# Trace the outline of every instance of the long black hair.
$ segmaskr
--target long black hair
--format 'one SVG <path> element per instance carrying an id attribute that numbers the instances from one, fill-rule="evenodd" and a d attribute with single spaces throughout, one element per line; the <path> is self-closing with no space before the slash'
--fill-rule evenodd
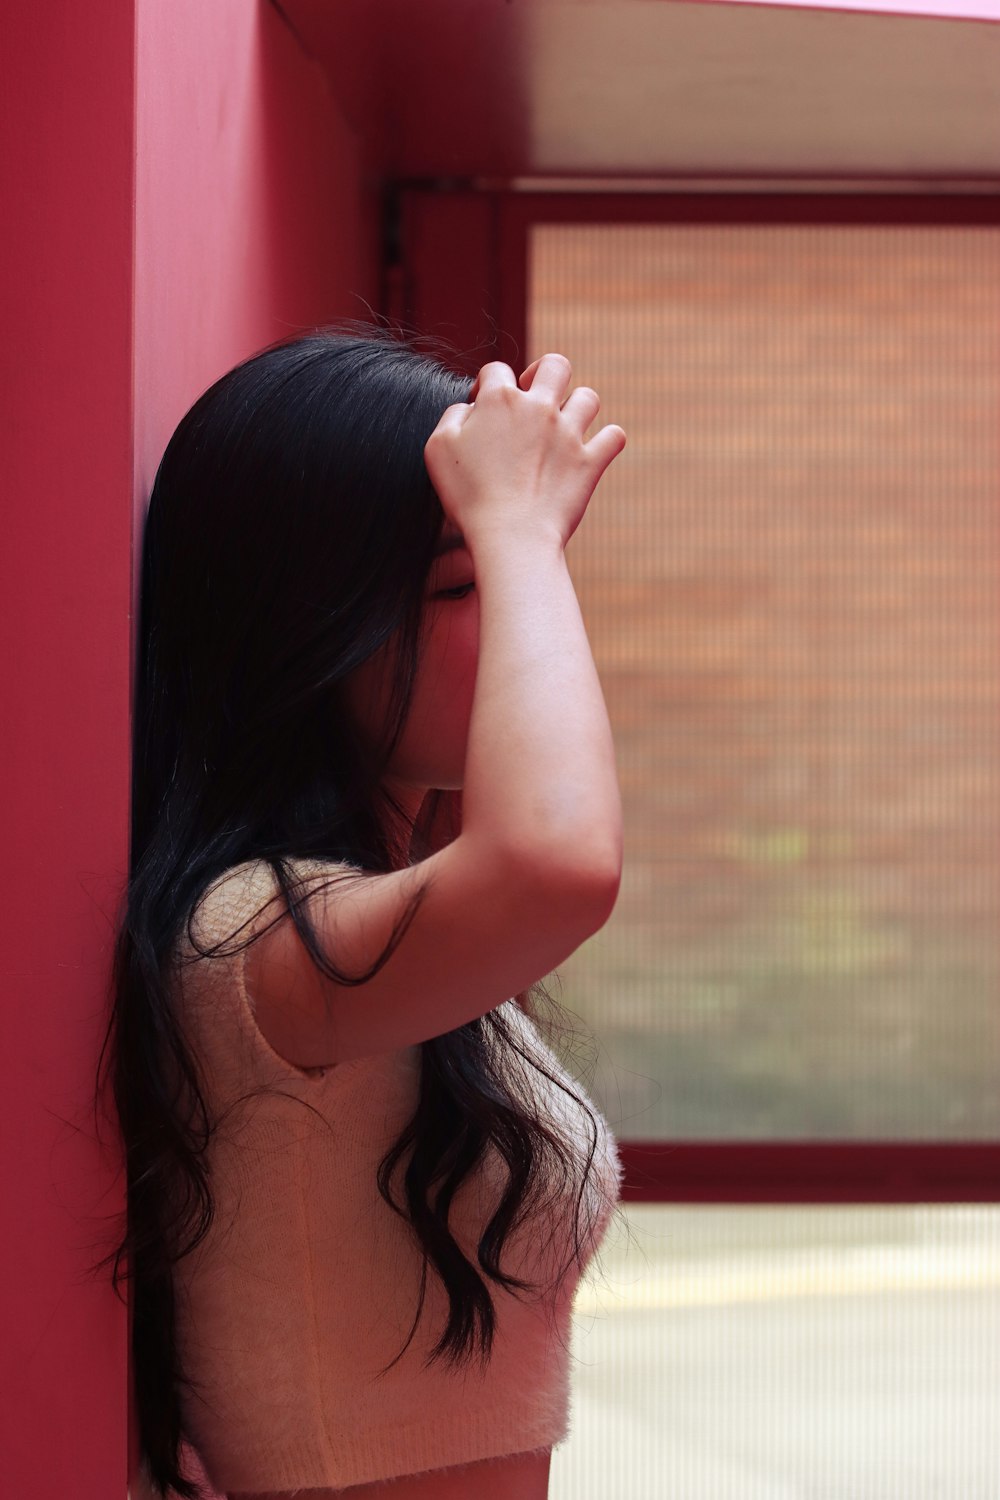
<path id="1" fill-rule="evenodd" d="M 112 1285 L 133 1281 L 132 1357 L 142 1457 L 156 1491 L 197 1499 L 200 1488 L 181 1472 L 182 1415 L 178 1388 L 190 1384 L 178 1362 L 171 1266 L 200 1242 L 212 1224 L 213 1202 L 205 1152 L 214 1127 L 171 1000 L 167 962 L 201 893 L 222 873 L 246 860 L 268 860 L 297 930 L 319 968 L 342 983 L 361 983 L 385 963 L 421 902 L 419 888 L 385 951 L 365 976 L 345 975 L 322 949 L 296 888 L 292 859 L 343 860 L 374 873 L 408 867 L 460 831 L 460 792 L 430 792 L 414 823 L 381 783 L 405 722 L 420 656 L 426 581 L 445 516 L 423 463 L 423 446 L 446 406 L 467 399 L 472 381 L 392 330 L 352 323 L 321 328 L 269 345 L 215 381 L 182 418 L 166 447 L 153 484 L 144 531 L 134 707 L 130 863 L 115 939 L 109 1022 L 97 1069 L 97 1091 L 106 1054 L 127 1178 L 127 1220 L 118 1245 L 96 1268 L 113 1265 Z M 492 1142 L 509 1168 L 509 1184 L 478 1245 L 479 1269 L 508 1289 L 530 1285 L 501 1271 L 499 1255 L 543 1182 L 543 1162 L 576 1179 L 580 1162 L 518 1087 L 505 1058 L 526 1055 L 500 1013 L 494 1011 L 422 1044 L 419 1101 L 410 1123 L 378 1168 L 378 1191 L 411 1224 L 447 1291 L 451 1312 L 431 1358 L 488 1358 L 495 1333 L 491 1292 L 449 1232 L 447 1205 Z M 342 680 L 391 638 L 393 684 L 383 746 L 362 745 L 342 704 Z M 536 1021 L 539 997 L 565 1015 L 541 982 L 516 998 Z M 405 1212 L 391 1197 L 390 1174 L 412 1146 L 404 1180 Z M 583 1197 L 597 1141 L 595 1116 L 575 1094 L 595 1128 L 576 1203 Z"/>

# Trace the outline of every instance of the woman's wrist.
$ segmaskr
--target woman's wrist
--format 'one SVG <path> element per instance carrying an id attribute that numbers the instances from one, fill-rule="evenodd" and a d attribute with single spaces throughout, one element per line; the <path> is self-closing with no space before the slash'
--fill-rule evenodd
<path id="1" fill-rule="evenodd" d="M 563 555 L 565 544 L 557 526 L 551 519 L 541 516 L 525 522 L 523 513 L 484 518 L 471 527 L 467 523 L 464 531 L 465 543 L 476 565 L 498 553 L 510 552 L 522 555 L 539 553 L 559 557 Z"/>

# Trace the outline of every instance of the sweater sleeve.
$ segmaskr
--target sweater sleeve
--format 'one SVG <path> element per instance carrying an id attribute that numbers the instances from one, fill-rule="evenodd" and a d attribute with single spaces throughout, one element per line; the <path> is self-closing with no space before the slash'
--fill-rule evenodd
<path id="1" fill-rule="evenodd" d="M 275 874 L 266 860 L 259 859 L 235 865 L 209 884 L 197 902 L 180 938 L 182 1002 L 201 1054 L 212 1063 L 214 1072 L 234 1078 L 236 1057 L 242 1059 L 241 1081 L 275 1081 L 281 1077 L 307 1081 L 324 1077 L 333 1067 L 303 1067 L 284 1058 L 270 1043 L 257 1023 L 254 998 L 246 983 L 246 954 L 260 933 L 278 920 L 291 920 Z M 305 902 L 333 877 L 345 874 L 364 875 L 362 868 L 342 860 L 293 860 L 292 898 Z"/>

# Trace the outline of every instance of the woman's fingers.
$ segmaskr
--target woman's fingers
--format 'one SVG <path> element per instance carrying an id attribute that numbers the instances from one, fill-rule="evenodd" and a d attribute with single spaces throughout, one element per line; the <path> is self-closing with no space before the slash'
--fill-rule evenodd
<path id="1" fill-rule="evenodd" d="M 471 404 L 484 389 L 502 385 L 519 387 L 523 390 L 547 393 L 557 401 L 564 415 L 569 416 L 577 427 L 581 438 L 601 409 L 601 399 L 591 387 L 580 386 L 568 394 L 572 379 L 572 365 L 563 354 L 552 352 L 541 356 L 530 364 L 516 379 L 510 366 L 500 361 L 491 362 L 481 368 L 468 399 Z M 626 445 L 626 433 L 617 424 L 608 424 L 583 445 L 585 451 L 595 465 L 598 478 Z"/>
<path id="2" fill-rule="evenodd" d="M 483 390 L 504 385 L 509 386 L 516 389 L 517 381 L 512 368 L 502 361 L 491 361 L 480 368 L 468 397 L 468 402 L 472 403 Z"/>
<path id="3" fill-rule="evenodd" d="M 564 355 L 551 354 L 540 357 L 526 368 L 518 379 L 518 384 L 523 390 L 548 388 L 557 395 L 563 412 L 569 415 L 578 424 L 581 436 L 600 411 L 601 403 L 599 396 L 591 387 L 580 386 L 567 395 L 573 369 Z M 539 376 L 544 361 L 547 369 Z"/>
<path id="4" fill-rule="evenodd" d="M 572 378 L 572 367 L 570 361 L 564 355 L 556 353 L 547 353 L 531 364 L 522 374 L 518 382 L 522 390 L 543 394 L 550 394 L 561 407 L 569 389 Z"/>
<path id="5" fill-rule="evenodd" d="M 442 412 L 435 429 L 439 433 L 447 429 L 461 427 L 473 409 L 471 402 L 467 403 L 454 403 L 450 405 Z"/>
<path id="6" fill-rule="evenodd" d="M 591 440 L 584 444 L 584 450 L 594 463 L 598 480 L 612 461 L 626 446 L 626 435 L 623 429 L 615 424 L 608 424 L 599 430 Z"/>
<path id="7" fill-rule="evenodd" d="M 584 385 L 575 389 L 566 400 L 562 407 L 563 414 L 570 417 L 578 426 L 581 436 L 602 408 L 600 398 L 594 390 Z"/>

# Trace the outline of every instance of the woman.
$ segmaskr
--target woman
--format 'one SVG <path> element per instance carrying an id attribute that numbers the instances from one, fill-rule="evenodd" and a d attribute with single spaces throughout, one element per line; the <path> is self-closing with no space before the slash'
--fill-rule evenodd
<path id="1" fill-rule="evenodd" d="M 343 325 L 282 341 L 248 359 L 210 386 L 176 427 L 155 478 L 144 535 L 135 720 L 130 875 L 115 957 L 113 1014 L 106 1039 L 128 1168 L 129 1225 L 114 1254 L 114 1283 L 133 1277 L 132 1351 L 144 1477 L 154 1495 L 202 1493 L 184 1470 L 182 1444 L 191 1443 L 217 1491 L 229 1495 L 391 1496 L 398 1500 L 542 1500 L 552 1447 L 568 1430 L 568 1338 L 572 1293 L 620 1196 L 620 1165 L 608 1126 L 541 1039 L 533 999 L 548 996 L 540 981 L 607 921 L 620 887 L 621 803 L 608 717 L 564 553 L 601 475 L 626 441 L 615 425 L 583 439 L 601 404 L 560 355 L 547 354 L 520 375 L 496 361 L 471 382 L 384 331 Z"/>

